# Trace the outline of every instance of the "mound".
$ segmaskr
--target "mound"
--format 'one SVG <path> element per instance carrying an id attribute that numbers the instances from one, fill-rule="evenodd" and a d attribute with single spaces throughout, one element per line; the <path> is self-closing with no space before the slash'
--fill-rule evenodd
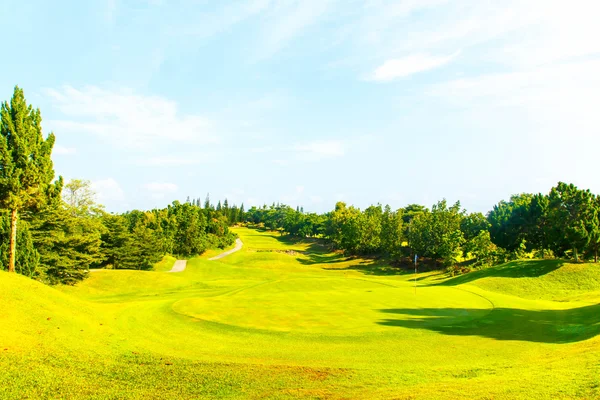
<path id="1" fill-rule="evenodd" d="M 54 348 L 60 347 L 62 351 L 70 350 L 77 351 L 81 348 L 83 342 L 87 342 L 91 338 L 103 337 L 108 330 L 101 312 L 84 301 L 78 300 L 53 288 L 20 275 L 0 271 L 0 301 L 3 305 L 0 309 L 0 339 L 2 346 L 10 351 L 17 349 L 23 350 L 34 347 L 50 351 Z"/>
<path id="2" fill-rule="evenodd" d="M 508 294 L 528 299 L 561 301 L 578 300 L 595 301 L 600 298 L 600 265 L 587 263 L 575 264 L 566 263 L 560 260 L 520 260 L 485 269 L 450 279 L 441 285 L 452 286 L 469 283 L 486 290 Z"/>

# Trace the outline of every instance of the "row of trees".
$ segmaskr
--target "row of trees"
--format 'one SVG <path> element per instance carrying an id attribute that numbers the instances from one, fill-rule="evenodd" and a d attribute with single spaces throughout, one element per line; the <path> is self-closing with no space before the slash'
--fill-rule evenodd
<path id="1" fill-rule="evenodd" d="M 524 194 L 512 196 L 510 200 L 501 202 L 488 214 L 489 228 L 492 240 L 498 245 L 510 251 L 528 251 L 539 250 L 543 257 L 548 251 L 559 257 L 571 257 L 577 261 L 582 256 L 586 259 L 593 259 L 597 263 L 600 246 L 600 197 L 587 190 L 578 189 L 575 185 L 560 182 L 547 195 L 541 194 Z"/>
<path id="2" fill-rule="evenodd" d="M 52 132 L 45 140 L 42 133 L 40 111 L 27 104 L 22 90 L 16 87 L 10 103 L 4 102 L 0 108 L 0 258 L 2 268 L 11 272 L 16 272 L 48 282 L 72 284 L 84 278 L 90 268 L 110 267 L 115 268 L 149 269 L 166 253 L 182 256 L 200 254 L 210 247 L 224 247 L 234 242 L 234 235 L 227 229 L 230 222 L 239 218 L 236 214 L 237 207 L 208 206 L 204 209 L 190 203 L 175 202 L 166 208 L 147 211 L 133 211 L 118 215 L 110 214 L 94 201 L 94 197 L 89 181 L 74 180 L 65 185 L 61 177 L 55 180 L 51 155 L 55 138 Z"/>
<path id="3" fill-rule="evenodd" d="M 18 222 L 15 267 L 16 272 L 50 283 L 61 283 L 72 284 L 86 277 L 89 268 L 103 268 L 148 270 L 167 253 L 185 257 L 203 253 L 208 248 L 225 247 L 233 243 L 235 236 L 229 230 L 226 216 L 212 209 L 203 209 L 191 204 L 174 202 L 166 208 L 147 211 L 134 210 L 123 214 L 109 214 L 93 201 L 93 194 L 88 181 L 74 180 L 64 186 L 62 199 L 34 212 L 25 212 Z M 10 236 L 10 214 L 4 211 L 0 217 L 0 259 L 3 266 L 8 265 Z"/>
<path id="4" fill-rule="evenodd" d="M 269 229 L 279 229 L 282 233 L 302 237 L 321 237 L 330 241 L 335 248 L 352 255 L 381 255 L 397 259 L 417 255 L 437 261 L 443 265 L 451 265 L 463 260 L 471 260 L 477 264 L 491 264 L 513 258 L 523 257 L 527 253 L 542 257 L 550 256 L 592 259 L 597 262 L 600 249 L 600 197 L 573 185 L 560 182 L 547 194 L 523 194 L 512 196 L 509 201 L 501 201 L 486 215 L 479 213 L 467 213 L 458 202 L 450 206 L 444 199 L 430 208 L 414 204 L 393 211 L 389 206 L 375 205 L 362 210 L 339 201 L 333 211 L 325 214 L 304 213 L 301 209 L 279 204 L 260 208 L 253 207 L 247 212 L 246 221 L 256 224 L 262 224 Z"/>
<path id="5" fill-rule="evenodd" d="M 224 216 L 230 225 L 234 225 L 240 223 L 245 222 L 245 215 L 246 215 L 243 202 L 239 208 L 237 205 L 230 205 L 227 199 L 224 200 L 222 204 L 220 199 L 215 207 L 210 200 L 210 194 L 207 194 L 203 204 L 200 198 L 192 199 L 188 196 L 186 203 L 191 204 L 199 208 L 203 208 L 207 210 L 215 211 Z"/>

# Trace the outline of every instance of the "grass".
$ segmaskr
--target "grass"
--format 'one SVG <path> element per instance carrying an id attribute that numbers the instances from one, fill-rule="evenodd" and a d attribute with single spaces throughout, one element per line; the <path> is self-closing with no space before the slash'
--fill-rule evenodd
<path id="1" fill-rule="evenodd" d="M 171 270 L 177 259 L 177 258 L 170 255 L 165 255 L 161 261 L 155 264 L 153 270 L 159 272 L 167 272 Z"/>
<path id="2" fill-rule="evenodd" d="M 76 287 L 50 288 L 20 276 L 0 272 L 0 369 L 0 398 L 350 398 L 600 398 L 600 266 L 547 261 L 516 262 L 454 278 L 434 273 L 418 274 L 416 292 L 414 276 L 371 260 L 351 259 L 330 252 L 316 241 L 291 241 L 276 234 L 240 228 L 236 231 L 244 243 L 244 249 L 218 261 L 209 261 L 204 257 L 191 259 L 185 272 L 173 274 L 156 271 L 97 271 Z"/>

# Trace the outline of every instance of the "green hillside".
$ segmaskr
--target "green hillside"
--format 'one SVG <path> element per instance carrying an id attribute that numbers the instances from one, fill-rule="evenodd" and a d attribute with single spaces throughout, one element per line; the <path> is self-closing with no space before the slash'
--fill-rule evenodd
<path id="1" fill-rule="evenodd" d="M 292 242 L 271 233 L 239 228 L 237 232 L 244 243 L 243 250 L 215 262 L 203 257 L 190 260 L 186 271 L 176 274 L 157 271 L 97 271 L 76 287 L 48 287 L 20 276 L 0 272 L 0 357 L 0 398 L 330 398 L 594 398 L 600 396 L 600 306 L 598 298 L 598 266 L 590 264 L 568 264 L 550 261 L 520 261 L 453 278 L 427 273 L 415 277 L 371 261 L 331 254 L 316 241 Z"/>

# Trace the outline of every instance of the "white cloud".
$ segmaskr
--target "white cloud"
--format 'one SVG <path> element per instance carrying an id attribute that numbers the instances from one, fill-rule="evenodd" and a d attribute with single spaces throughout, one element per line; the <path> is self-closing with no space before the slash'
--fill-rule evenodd
<path id="1" fill-rule="evenodd" d="M 175 102 L 161 97 L 139 95 L 128 89 L 112 91 L 93 86 L 87 86 L 81 89 L 66 86 L 60 89 L 49 89 L 45 91 L 55 107 L 64 114 L 66 118 L 48 122 L 55 130 L 80 134 L 86 133 L 95 135 L 109 142 L 114 146 L 140 150 L 160 149 L 172 142 L 187 144 L 201 144 L 214 143 L 218 141 L 211 121 L 199 115 L 181 115 Z"/>
<path id="2" fill-rule="evenodd" d="M 104 202 L 121 202 L 125 200 L 125 195 L 123 190 L 117 181 L 112 178 L 107 178 L 101 180 L 93 181 L 91 186 L 93 190 L 97 195 L 98 199 L 101 204 L 104 204 Z"/>
<path id="3" fill-rule="evenodd" d="M 296 145 L 294 149 L 298 154 L 298 158 L 303 160 L 314 161 L 322 159 L 340 157 L 345 154 L 345 147 L 343 142 L 338 140 L 319 140 L 308 143 Z"/>
<path id="4" fill-rule="evenodd" d="M 454 59 L 459 53 L 457 52 L 448 56 L 434 56 L 427 54 L 414 54 L 402 58 L 389 60 L 376 69 L 370 79 L 377 81 L 390 81 L 399 78 L 406 77 L 410 75 L 441 67 Z"/>
<path id="5" fill-rule="evenodd" d="M 53 154 L 58 155 L 71 155 L 76 154 L 77 150 L 75 148 L 71 147 L 67 147 L 56 144 L 53 149 Z"/>
<path id="6" fill-rule="evenodd" d="M 177 185 L 173 183 L 165 182 L 153 182 L 142 185 L 142 188 L 150 192 L 151 197 L 155 199 L 160 199 L 165 198 L 166 195 L 175 193 L 179 189 Z"/>

